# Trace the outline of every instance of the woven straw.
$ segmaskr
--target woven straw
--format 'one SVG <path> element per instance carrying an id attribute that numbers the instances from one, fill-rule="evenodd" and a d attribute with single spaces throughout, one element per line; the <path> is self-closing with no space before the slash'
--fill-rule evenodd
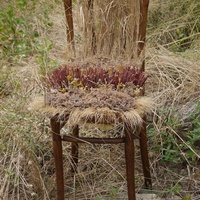
<path id="1" fill-rule="evenodd" d="M 103 125 L 110 125 L 110 127 L 113 127 L 120 123 L 123 125 L 121 126 L 128 125 L 134 130 L 141 127 L 143 120 L 144 115 L 151 111 L 153 104 L 151 99 L 143 96 L 139 97 L 133 97 L 128 94 L 114 90 L 102 88 L 94 89 L 89 93 L 85 93 L 85 91 L 78 89 L 71 93 L 62 93 L 55 90 L 47 93 L 45 97 L 40 97 L 36 98 L 32 104 L 32 108 L 39 111 L 50 118 L 56 115 L 59 120 L 66 120 L 69 128 L 77 124 L 93 124 L 94 127 L 98 127 Z"/>

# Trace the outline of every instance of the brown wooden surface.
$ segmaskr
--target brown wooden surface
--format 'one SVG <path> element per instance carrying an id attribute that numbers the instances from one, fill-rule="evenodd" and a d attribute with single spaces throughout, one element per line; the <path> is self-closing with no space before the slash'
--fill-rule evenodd
<path id="1" fill-rule="evenodd" d="M 95 55 L 97 50 L 96 37 L 95 29 L 94 20 L 94 0 L 88 0 L 88 6 L 89 20 L 88 22 L 92 32 L 92 39 L 91 48 L 93 55 Z"/>
<path id="2" fill-rule="evenodd" d="M 139 56 L 142 51 L 143 51 L 145 43 L 146 38 L 146 34 L 147 20 L 148 12 L 149 0 L 140 0 L 140 18 L 139 33 L 139 42 L 140 40 L 138 50 L 138 54 Z"/>
<path id="3" fill-rule="evenodd" d="M 56 176 L 57 188 L 57 200 L 64 200 L 64 184 L 63 169 L 63 165 L 62 148 L 62 143 L 60 135 L 60 123 L 61 122 L 57 121 L 57 117 L 52 117 L 50 121 L 52 134 L 53 142 L 53 152 L 55 163 Z"/>
<path id="4" fill-rule="evenodd" d="M 128 199 L 131 200 L 136 200 L 135 187 L 135 178 L 134 174 L 135 166 L 134 160 L 135 156 L 134 143 L 134 139 L 133 134 L 130 128 L 131 127 L 125 126 L 125 151 L 126 167 L 127 181 L 128 195 Z"/>
<path id="5" fill-rule="evenodd" d="M 151 179 L 150 168 L 148 156 L 147 142 L 146 127 L 146 116 L 144 119 L 142 131 L 140 133 L 140 145 L 141 157 L 143 169 L 145 183 L 144 184 L 146 189 L 152 189 L 152 184 Z"/>
<path id="6" fill-rule="evenodd" d="M 71 46 L 72 44 L 72 48 L 74 52 L 74 57 L 75 55 L 75 50 L 74 35 L 73 17 L 72 12 L 72 0 L 64 0 L 64 5 L 65 11 L 66 21 L 68 26 L 67 31 L 67 39 L 70 44 Z"/>
<path id="7" fill-rule="evenodd" d="M 150 172 L 150 168 L 148 156 L 147 141 L 146 119 L 146 117 L 145 116 L 143 119 L 144 120 L 140 134 L 140 147 L 142 163 L 144 176 L 145 183 L 144 184 L 146 189 L 152 189 L 152 184 Z M 145 42 L 146 38 L 146 34 L 147 20 L 148 12 L 149 0 L 140 0 L 140 14 L 141 12 L 140 20 L 139 33 L 139 37 L 142 42 L 139 43 L 138 55 L 140 55 L 144 49 Z M 143 51 L 143 58 L 141 70 L 144 71 L 145 71 L 145 55 Z M 143 96 L 145 92 L 145 87 L 143 87 Z"/>
<path id="8" fill-rule="evenodd" d="M 72 136 L 63 136 L 62 140 L 65 141 L 76 143 L 89 143 L 104 144 L 114 144 L 123 143 L 125 142 L 125 138 L 94 138 L 82 137 L 76 138 Z"/>

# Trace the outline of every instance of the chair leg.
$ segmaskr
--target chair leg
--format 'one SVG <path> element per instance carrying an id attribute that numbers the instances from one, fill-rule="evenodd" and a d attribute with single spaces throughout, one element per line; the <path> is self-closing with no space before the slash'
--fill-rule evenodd
<path id="1" fill-rule="evenodd" d="M 78 143 L 73 143 L 72 141 L 71 148 L 71 158 L 72 156 L 71 165 L 71 171 L 73 177 L 74 173 L 77 173 L 78 159 Z M 74 137 L 78 138 L 79 136 L 79 128 L 77 124 L 74 128 L 73 126 L 73 133 L 72 133 Z"/>
<path id="2" fill-rule="evenodd" d="M 76 52 L 75 54 L 75 49 L 74 34 L 73 18 L 72 11 L 72 0 L 64 0 L 64 5 L 65 11 L 66 21 L 68 26 L 67 31 L 67 39 L 70 45 L 72 45 L 72 49 L 75 57 Z"/>
<path id="3" fill-rule="evenodd" d="M 136 200 L 135 190 L 135 186 L 134 165 L 135 150 L 134 149 L 134 136 L 132 132 L 127 128 L 129 127 L 125 127 L 125 149 L 126 167 L 127 180 L 128 194 L 128 199 L 131 200 Z"/>
<path id="4" fill-rule="evenodd" d="M 145 121 L 147 120 L 144 120 L 142 129 L 140 133 L 140 145 L 141 157 L 143 169 L 144 177 L 145 184 L 144 184 L 146 189 L 152 189 L 152 183 L 151 179 L 150 168 L 148 156 L 147 142 L 146 127 L 146 123 Z"/>
<path id="5" fill-rule="evenodd" d="M 62 143 L 60 133 L 60 124 L 57 120 L 56 118 L 51 118 L 51 127 L 53 142 L 53 151 L 55 163 L 56 176 L 57 188 L 57 200 L 64 200 L 64 186 L 63 169 L 63 164 L 62 147 Z"/>

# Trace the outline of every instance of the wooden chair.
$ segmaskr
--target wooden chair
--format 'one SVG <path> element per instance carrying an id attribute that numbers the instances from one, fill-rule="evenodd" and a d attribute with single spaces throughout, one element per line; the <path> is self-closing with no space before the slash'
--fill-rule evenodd
<path id="1" fill-rule="evenodd" d="M 79 137 L 79 126 L 78 124 L 74 126 L 72 132 L 72 136 L 65 136 L 61 137 L 60 131 L 64 125 L 63 120 L 61 122 L 60 117 L 56 116 L 52 117 L 50 121 L 51 125 L 52 134 L 53 140 L 53 151 L 55 162 L 56 173 L 57 191 L 57 200 L 64 200 L 64 186 L 63 165 L 62 142 L 71 142 L 71 154 L 72 158 L 71 173 L 73 174 L 77 172 L 78 158 L 78 143 L 85 143 L 108 144 L 115 144 L 124 143 L 125 156 L 126 164 L 127 184 L 128 192 L 128 200 L 136 200 L 135 191 L 135 187 L 134 166 L 135 168 L 134 160 L 134 156 L 135 152 L 134 147 L 134 139 L 137 139 L 133 136 L 138 134 L 138 133 L 133 133 L 130 126 L 126 125 L 124 128 L 124 137 L 116 138 L 91 138 Z M 139 133 L 140 146 L 141 155 L 144 177 L 144 182 L 145 188 L 151 189 L 152 186 L 150 172 L 148 156 L 146 135 L 144 130 L 145 126 L 145 121 L 143 125 L 143 130 Z"/>
<path id="2" fill-rule="evenodd" d="M 148 158 L 147 143 L 146 130 L 145 117 L 142 126 L 142 130 L 138 133 L 134 134 L 130 127 L 127 124 L 124 129 L 124 137 L 118 138 L 85 138 L 79 137 L 79 124 L 75 125 L 72 131 L 72 136 L 67 136 L 61 137 L 60 132 L 64 125 L 63 120 L 56 115 L 50 119 L 53 142 L 53 152 L 55 160 L 56 175 L 57 189 L 57 200 L 64 200 L 64 188 L 63 165 L 62 142 L 71 142 L 71 149 L 72 161 L 71 172 L 72 174 L 77 171 L 78 159 L 78 143 L 86 143 L 109 144 L 113 144 L 124 143 L 125 154 L 126 164 L 127 184 L 128 190 L 128 200 L 136 200 L 135 190 L 134 171 L 134 156 L 135 152 L 134 147 L 134 135 L 139 135 L 140 147 L 142 164 L 143 168 L 144 178 L 144 183 L 145 187 L 151 189 L 152 185 L 151 180 L 149 162 Z M 138 57 L 143 50 L 145 42 L 146 31 L 147 15 L 149 0 L 140 0 L 140 17 L 139 34 L 138 38 L 140 39 L 138 47 Z M 68 24 L 67 35 L 68 42 L 72 45 L 72 49 L 75 55 L 74 31 L 73 27 L 72 6 L 72 0 L 64 0 L 65 12 L 67 24 Z M 142 68 L 143 72 L 145 69 L 145 63 L 143 60 Z M 92 1 L 88 0 L 88 3 Z"/>

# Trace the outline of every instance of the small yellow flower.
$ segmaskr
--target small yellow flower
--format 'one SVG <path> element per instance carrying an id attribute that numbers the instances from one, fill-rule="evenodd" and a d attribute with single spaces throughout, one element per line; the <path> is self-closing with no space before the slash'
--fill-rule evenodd
<path id="1" fill-rule="evenodd" d="M 140 87 L 141 88 L 136 88 L 134 91 L 134 96 L 140 96 L 141 94 L 141 92 L 142 88 Z"/>
<path id="2" fill-rule="evenodd" d="M 76 88 L 77 88 L 79 83 L 79 80 L 77 78 L 73 78 L 75 79 L 70 83 Z"/>
<path id="3" fill-rule="evenodd" d="M 125 89 L 125 85 L 121 83 L 118 83 L 117 87 L 117 91 L 122 91 L 123 93 Z"/>
<path id="4" fill-rule="evenodd" d="M 69 85 L 72 81 L 73 77 L 72 79 L 72 76 L 69 75 L 65 78 L 67 78 L 68 84 Z"/>
<path id="5" fill-rule="evenodd" d="M 82 82 L 80 81 L 79 80 L 77 87 L 80 88 L 84 88 L 84 86 Z"/>
<path id="6" fill-rule="evenodd" d="M 67 92 L 67 88 L 62 88 L 62 89 L 58 91 L 62 93 L 63 93 Z"/>
<path id="7" fill-rule="evenodd" d="M 86 93 L 89 93 L 90 92 L 90 88 L 87 86 L 86 85 L 84 89 Z"/>

